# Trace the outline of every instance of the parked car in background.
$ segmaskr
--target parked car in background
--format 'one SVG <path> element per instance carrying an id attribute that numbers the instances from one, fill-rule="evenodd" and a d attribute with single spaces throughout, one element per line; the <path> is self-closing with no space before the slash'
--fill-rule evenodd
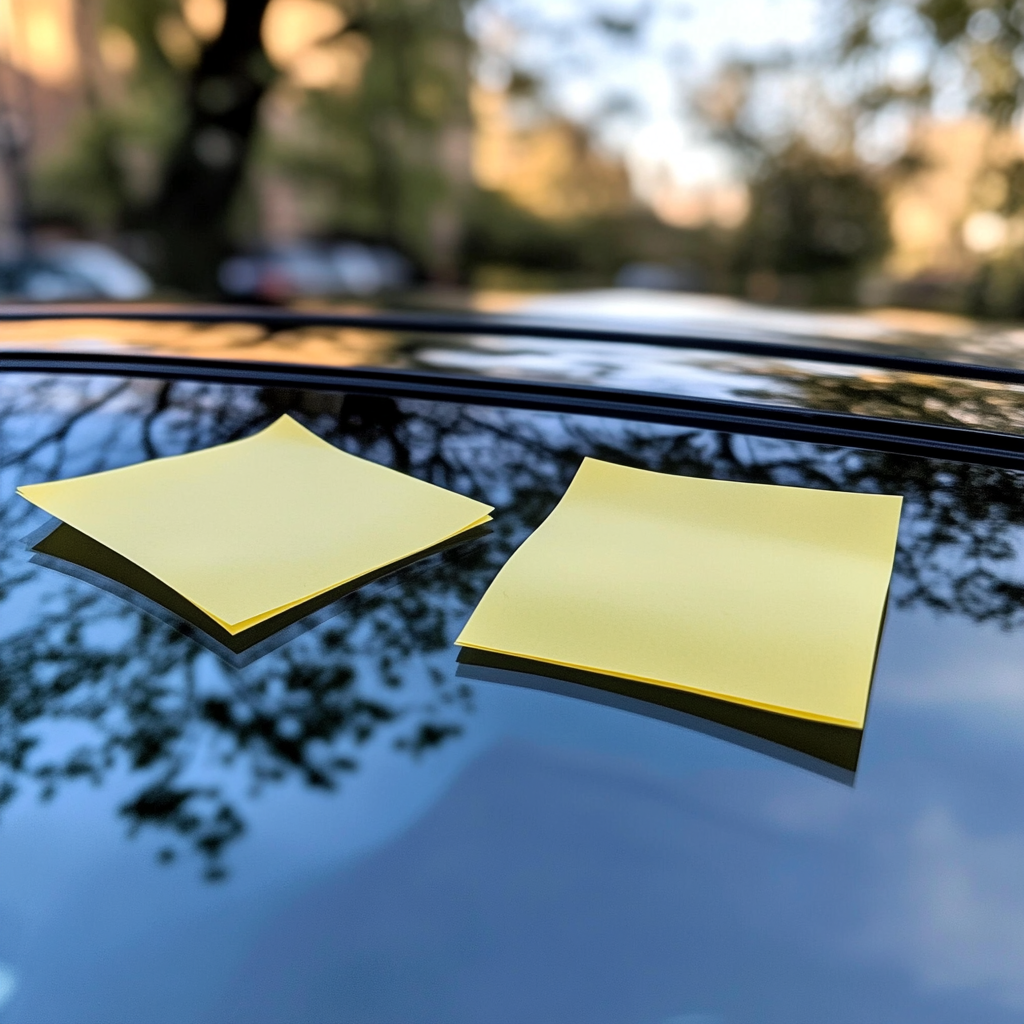
<path id="1" fill-rule="evenodd" d="M 152 280 L 139 266 L 109 246 L 93 241 L 66 240 L 38 245 L 18 257 L 0 261 L 0 301 L 54 302 L 104 300 L 135 301 L 147 297 L 153 290 Z"/>
<path id="2" fill-rule="evenodd" d="M 389 246 L 367 244 L 355 241 L 319 243 L 305 241 L 271 247 L 263 251 L 235 256 L 224 262 L 219 271 L 219 282 L 225 293 L 235 299 L 280 302 L 303 297 L 370 296 L 407 287 L 414 279 L 414 269 L 409 260 Z"/>

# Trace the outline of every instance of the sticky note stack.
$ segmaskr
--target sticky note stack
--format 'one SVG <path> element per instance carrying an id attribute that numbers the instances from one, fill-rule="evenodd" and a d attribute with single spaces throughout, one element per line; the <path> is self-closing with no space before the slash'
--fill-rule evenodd
<path id="1" fill-rule="evenodd" d="M 94 572 L 129 580 L 128 585 L 157 592 L 156 600 L 191 619 L 208 622 L 210 631 L 232 637 L 294 619 L 307 605 L 437 549 L 489 521 L 492 507 L 336 449 L 286 415 L 252 437 L 203 450 L 76 478 L 18 488 L 18 493 L 63 523 L 35 548 L 51 557 L 74 561 Z"/>
<path id="2" fill-rule="evenodd" d="M 521 545 L 494 580 L 456 642 L 468 651 L 489 652 L 539 666 L 555 666 L 679 690 L 768 712 L 851 729 L 862 729 L 894 555 L 902 498 L 688 478 L 629 468 L 587 458 L 551 516 Z"/>

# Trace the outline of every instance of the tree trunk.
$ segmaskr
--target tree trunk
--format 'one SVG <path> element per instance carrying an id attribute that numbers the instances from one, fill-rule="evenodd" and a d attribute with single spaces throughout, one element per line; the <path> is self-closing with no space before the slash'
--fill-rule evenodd
<path id="1" fill-rule="evenodd" d="M 206 45 L 190 78 L 186 98 L 186 128 L 170 155 L 160 189 L 146 220 L 156 230 L 157 276 L 165 283 L 203 298 L 217 295 L 217 269 L 230 247 L 227 231 L 230 208 L 240 186 L 256 128 L 259 104 L 274 75 L 262 45 L 260 28 L 269 0 L 227 0 L 223 31 Z"/>

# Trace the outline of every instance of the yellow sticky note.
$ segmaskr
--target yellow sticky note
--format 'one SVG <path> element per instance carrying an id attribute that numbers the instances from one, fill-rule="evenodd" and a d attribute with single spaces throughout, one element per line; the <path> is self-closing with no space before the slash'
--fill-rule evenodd
<path id="1" fill-rule="evenodd" d="M 339 450 L 285 415 L 273 424 L 251 437 L 204 450 L 67 480 L 20 487 L 18 493 L 41 508 L 127 558 L 179 592 L 234 634 L 330 589 L 433 546 L 489 519 L 492 507 Z"/>
<path id="2" fill-rule="evenodd" d="M 902 498 L 680 477 L 624 467 L 587 458 L 557 507 L 498 573 L 457 641 L 459 645 L 673 687 L 821 722 L 863 728 L 876 648 L 893 563 Z"/>

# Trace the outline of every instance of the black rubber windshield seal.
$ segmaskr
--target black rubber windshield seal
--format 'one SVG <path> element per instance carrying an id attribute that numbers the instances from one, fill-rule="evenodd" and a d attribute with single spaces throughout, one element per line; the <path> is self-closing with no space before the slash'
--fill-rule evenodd
<path id="1" fill-rule="evenodd" d="M 384 368 L 343 368 L 271 362 L 253 362 L 128 354 L 0 351 L 0 371 L 38 372 L 189 380 L 261 387 L 281 387 L 410 398 L 629 419 L 829 445 L 1019 469 L 1024 469 L 1024 436 L 953 426 L 739 401 L 709 399 L 590 386 L 450 375 Z"/>
<path id="2" fill-rule="evenodd" d="M 427 312 L 382 312 L 360 313 L 308 311 L 259 306 L 190 306 L 179 309 L 62 305 L 58 307 L 13 305 L 0 308 L 0 322 L 91 319 L 210 324 L 247 323 L 274 330 L 320 327 L 347 328 L 440 335 L 515 337 L 570 341 L 640 344 L 666 348 L 868 368 L 986 382 L 1024 385 L 1024 368 L 926 358 L 901 352 L 898 346 L 868 342 L 860 349 L 791 341 L 792 336 L 773 330 L 754 331 L 747 327 L 722 325 L 721 332 L 707 333 L 674 330 L 663 324 L 657 329 L 609 325 L 608 321 L 588 323 L 577 318 L 573 322 L 529 317 Z"/>

